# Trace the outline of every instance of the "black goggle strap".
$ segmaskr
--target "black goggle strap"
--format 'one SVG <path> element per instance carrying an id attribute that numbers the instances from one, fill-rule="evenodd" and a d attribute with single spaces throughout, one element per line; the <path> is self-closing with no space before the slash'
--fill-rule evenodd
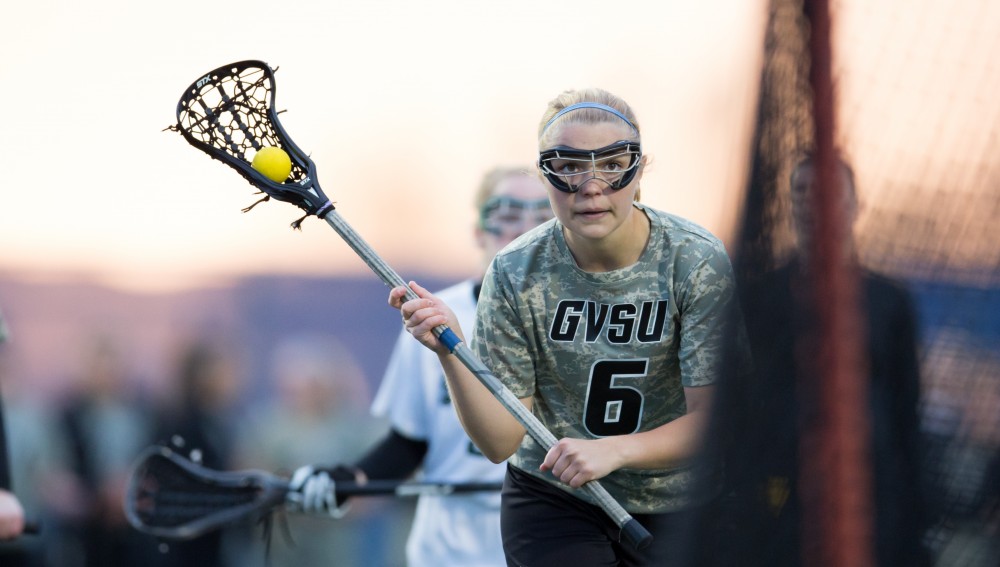
<path id="1" fill-rule="evenodd" d="M 544 198 L 536 200 L 525 200 L 507 196 L 494 196 L 487 200 L 480 210 L 480 227 L 488 232 L 497 234 L 503 231 L 498 225 L 504 221 L 498 221 L 496 217 L 516 217 L 522 219 L 522 223 L 526 222 L 528 216 L 533 214 L 532 219 L 539 224 L 553 217 L 548 199 Z"/>
<path id="2" fill-rule="evenodd" d="M 642 155 L 640 142 L 623 140 L 598 149 L 590 150 L 582 150 L 565 146 L 560 146 L 540 152 L 538 166 L 541 171 L 554 187 L 564 192 L 577 192 L 583 183 L 573 185 L 564 178 L 580 175 L 586 175 L 586 171 L 567 175 L 555 172 L 549 165 L 554 160 L 562 160 L 589 163 L 594 174 L 599 171 L 596 164 L 624 155 L 629 155 L 629 162 L 625 169 L 621 171 L 621 177 L 611 182 L 598 177 L 613 189 L 618 190 L 628 185 L 635 178 Z M 586 177 L 586 182 L 595 177 Z"/>

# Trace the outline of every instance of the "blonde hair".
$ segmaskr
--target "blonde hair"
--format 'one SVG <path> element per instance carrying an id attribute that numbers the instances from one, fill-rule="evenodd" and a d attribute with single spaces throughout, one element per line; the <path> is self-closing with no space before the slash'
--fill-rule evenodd
<path id="1" fill-rule="evenodd" d="M 527 167 L 511 166 L 498 166 L 486 172 L 481 180 L 474 199 L 474 204 L 477 214 L 481 212 L 483 208 L 496 191 L 496 187 L 506 178 L 522 175 L 527 176 L 531 176 L 532 174 Z"/>
<path id="2" fill-rule="evenodd" d="M 604 110 L 593 108 L 583 108 L 572 111 L 560 117 L 558 121 L 547 128 L 548 124 L 558 112 L 572 105 L 583 102 L 591 102 L 601 104 L 613 108 L 626 117 L 631 124 L 627 124 L 630 128 L 634 128 L 638 136 L 641 131 L 635 114 L 629 105 L 621 98 L 609 92 L 599 88 L 588 88 L 576 90 L 566 90 L 550 102 L 539 124 L 538 131 L 538 140 L 540 148 L 546 147 L 548 141 L 554 133 L 558 131 L 558 125 L 571 123 L 594 124 L 605 122 L 626 123 L 614 114 Z"/>

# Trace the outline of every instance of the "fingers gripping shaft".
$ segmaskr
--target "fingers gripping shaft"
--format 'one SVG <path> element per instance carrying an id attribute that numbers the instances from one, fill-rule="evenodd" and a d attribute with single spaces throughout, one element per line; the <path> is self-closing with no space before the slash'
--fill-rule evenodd
<path id="1" fill-rule="evenodd" d="M 520 401 L 511 391 L 502 384 L 468 348 L 464 343 L 459 343 L 452 351 L 479 380 L 504 406 L 526 430 L 531 437 L 547 450 L 556 444 L 557 439 Z M 607 491 L 598 481 L 590 481 L 581 488 L 589 493 L 622 530 L 622 537 L 631 543 L 638 549 L 645 547 L 653 538 Z"/>

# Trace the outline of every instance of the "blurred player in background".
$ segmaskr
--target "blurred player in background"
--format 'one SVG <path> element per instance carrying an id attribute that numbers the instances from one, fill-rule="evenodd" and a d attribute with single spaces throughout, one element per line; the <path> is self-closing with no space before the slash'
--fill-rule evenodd
<path id="1" fill-rule="evenodd" d="M 335 479 L 359 481 L 366 479 L 407 479 L 419 472 L 422 481 L 446 483 L 504 481 L 505 465 L 491 463 L 473 444 L 458 421 L 437 356 L 408 337 L 405 329 L 398 339 L 372 409 L 373 414 L 389 419 L 391 429 L 385 438 L 354 466 L 342 466 L 323 471 Z M 407 564 L 413 567 L 485 567 L 506 565 L 501 543 L 499 492 L 462 495 L 421 495 L 418 501 L 413 525 L 406 544 Z M 523 233 L 553 217 L 545 188 L 540 179 L 525 168 L 497 167 L 485 175 L 475 196 L 475 204 L 479 219 L 472 233 L 481 252 L 480 270 L 475 276 L 440 292 L 439 296 L 451 305 L 462 324 L 471 329 L 474 323 L 476 306 L 485 270 L 497 252 Z M 300 483 L 309 475 L 316 479 L 316 470 L 304 468 L 297 473 Z"/>
<path id="2" fill-rule="evenodd" d="M 435 335 L 432 328 L 446 323 L 461 337 L 461 322 L 442 299 L 411 283 L 419 298 L 406 301 L 403 286 L 390 291 L 389 304 L 400 309 L 407 331 L 438 355 L 462 423 L 472 439 L 495 463 L 510 458 L 502 498 L 503 546 L 509 565 L 645 565 L 661 567 L 690 564 L 683 555 L 688 515 L 701 506 L 690 489 L 700 470 L 693 461 L 700 449 L 722 357 L 734 288 L 731 264 L 722 243 L 702 227 L 679 217 L 649 208 L 636 201 L 646 161 L 634 112 L 624 100 L 599 88 L 565 92 L 549 103 L 538 128 L 539 163 L 557 220 L 528 233 L 496 255 L 484 280 L 470 348 L 559 441 L 546 451 Z M 651 544 L 640 551 L 620 542 L 620 530 L 586 492 L 573 490 L 595 479 L 654 536 Z"/>
<path id="3" fill-rule="evenodd" d="M 10 470 L 8 459 L 7 447 L 2 408 L 2 401 L 0 401 L 0 540 L 8 540 L 16 538 L 21 535 L 25 524 L 24 511 L 19 500 L 11 491 Z M 2 314 L 0 314 L 0 345 L 7 340 L 8 332 Z"/>
<path id="4" fill-rule="evenodd" d="M 58 512 L 60 527 L 64 528 L 65 550 L 79 550 L 84 566 L 125 567 L 152 565 L 161 558 L 154 538 L 133 529 L 126 520 L 123 504 L 131 464 L 142 449 L 156 440 L 154 434 L 156 418 L 155 408 L 143 393 L 131 369 L 130 350 L 117 338 L 101 334 L 84 340 L 79 378 L 73 381 L 73 389 L 62 400 L 57 415 L 59 434 L 68 443 L 67 464 L 69 474 L 64 505 Z"/>
<path id="5" fill-rule="evenodd" d="M 286 334 L 274 344 L 270 358 L 270 377 L 273 382 L 273 394 L 265 397 L 249 412 L 239 428 L 235 454 L 238 468 L 291 472 L 304 463 L 355 463 L 382 437 L 386 422 L 372 417 L 368 409 L 371 399 L 364 374 L 353 353 L 336 336 L 306 331 Z M 392 507 L 400 504 L 389 499 L 365 498 L 354 502 L 350 513 L 334 525 L 324 515 L 290 514 L 287 519 L 288 529 L 295 537 L 262 541 L 249 526 L 234 531 L 226 544 L 227 565 L 243 567 L 267 567 L 284 565 L 300 567 L 382 565 L 399 565 L 405 526 Z"/>
<path id="6" fill-rule="evenodd" d="M 224 470 L 233 466 L 232 454 L 235 435 L 234 407 L 238 392 L 239 375 L 234 356 L 219 343 L 199 339 L 191 342 L 178 351 L 172 375 L 172 385 L 175 390 L 162 408 L 154 437 L 168 443 L 176 450 L 190 456 L 203 466 L 215 469 Z M 175 565 L 198 565 L 202 567 L 222 567 L 223 531 L 214 531 L 187 541 L 172 542 L 169 548 L 169 562 Z"/>
<path id="7" fill-rule="evenodd" d="M 810 398 L 805 389 L 815 384 L 816 373 L 808 356 L 804 358 L 801 339 L 815 323 L 808 281 L 813 260 L 810 255 L 815 223 L 812 201 L 816 192 L 816 162 L 807 154 L 797 161 L 790 178 L 792 223 L 797 239 L 793 257 L 785 265 L 741 284 L 741 300 L 753 353 L 754 379 L 746 395 L 730 401 L 730 414 L 738 413 L 737 404 L 752 416 L 735 433 L 739 455 L 729 468 L 738 479 L 740 498 L 735 533 L 725 542 L 736 550 L 725 564 L 785 567 L 803 565 L 801 440 L 805 432 L 817 427 L 816 409 L 802 402 Z M 869 372 L 868 391 L 871 452 L 876 566 L 922 566 L 930 564 L 921 540 L 927 525 L 921 479 L 918 408 L 920 385 L 916 345 L 917 325 L 909 292 L 900 283 L 860 267 L 850 229 L 841 249 L 844 262 L 858 271 L 861 310 L 865 323 L 865 353 Z M 836 172 L 845 222 L 852 224 L 859 212 L 853 172 L 848 164 L 838 160 Z"/>

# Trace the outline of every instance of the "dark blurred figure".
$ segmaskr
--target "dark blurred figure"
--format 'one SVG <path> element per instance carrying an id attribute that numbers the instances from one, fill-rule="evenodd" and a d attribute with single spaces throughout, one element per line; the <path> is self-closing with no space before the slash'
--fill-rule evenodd
<path id="1" fill-rule="evenodd" d="M 802 374 L 813 360 L 803 360 L 802 338 L 808 335 L 817 318 L 811 310 L 809 239 L 814 221 L 810 202 L 815 186 L 816 167 L 808 155 L 796 164 L 791 175 L 792 216 L 797 239 L 795 256 L 782 267 L 740 282 L 740 296 L 753 358 L 753 369 L 749 379 L 728 389 L 722 410 L 743 414 L 742 420 L 725 415 L 732 438 L 728 465 L 731 493 L 736 498 L 729 552 L 720 562 L 727 565 L 763 565 L 774 567 L 802 565 L 802 517 L 800 485 L 800 462 L 811 457 L 799 453 L 802 430 L 815 425 L 813 409 L 802 404 L 804 388 L 816 383 L 817 376 Z M 849 264 L 858 270 L 861 311 L 867 335 L 868 390 L 872 473 L 875 564 L 882 567 L 918 567 L 930 564 L 921 539 L 928 523 L 921 480 L 918 405 L 921 390 L 917 356 L 916 322 L 910 294 L 902 284 L 857 266 L 853 243 L 849 237 L 842 249 Z M 858 210 L 852 169 L 845 163 L 837 162 L 846 221 L 853 222 Z"/>
<path id="2" fill-rule="evenodd" d="M 174 395 L 162 414 L 156 437 L 162 443 L 169 444 L 180 453 L 209 468 L 228 471 L 232 465 L 234 437 L 234 405 L 237 382 L 237 368 L 234 360 L 223 347 L 205 342 L 197 342 L 180 353 L 175 371 Z M 221 553 L 222 531 L 214 531 L 193 540 L 181 542 L 170 542 L 165 556 L 169 565 L 183 566 L 218 567 L 222 565 Z"/>
<path id="3" fill-rule="evenodd" d="M 147 403 L 131 389 L 135 385 L 128 380 L 122 355 L 109 340 L 97 340 L 84 355 L 83 375 L 60 410 L 58 423 L 68 444 L 68 467 L 71 474 L 72 488 L 62 504 L 60 523 L 66 532 L 56 564 L 86 567 L 124 567 L 147 566 L 157 557 L 154 540 L 132 529 L 125 519 L 123 503 L 129 468 L 140 450 L 151 442 L 153 422 Z"/>
<path id="4" fill-rule="evenodd" d="M 10 468 L 8 457 L 6 434 L 2 400 L 0 400 L 0 541 L 12 540 L 21 536 L 25 523 L 24 509 L 16 496 L 12 491 Z M 11 550 L 10 553 L 0 553 L 0 561 L 4 565 L 16 566 L 27 565 L 25 553 L 20 550 Z M 2 315 L 0 315 L 0 344 L 6 341 L 8 333 Z"/>

